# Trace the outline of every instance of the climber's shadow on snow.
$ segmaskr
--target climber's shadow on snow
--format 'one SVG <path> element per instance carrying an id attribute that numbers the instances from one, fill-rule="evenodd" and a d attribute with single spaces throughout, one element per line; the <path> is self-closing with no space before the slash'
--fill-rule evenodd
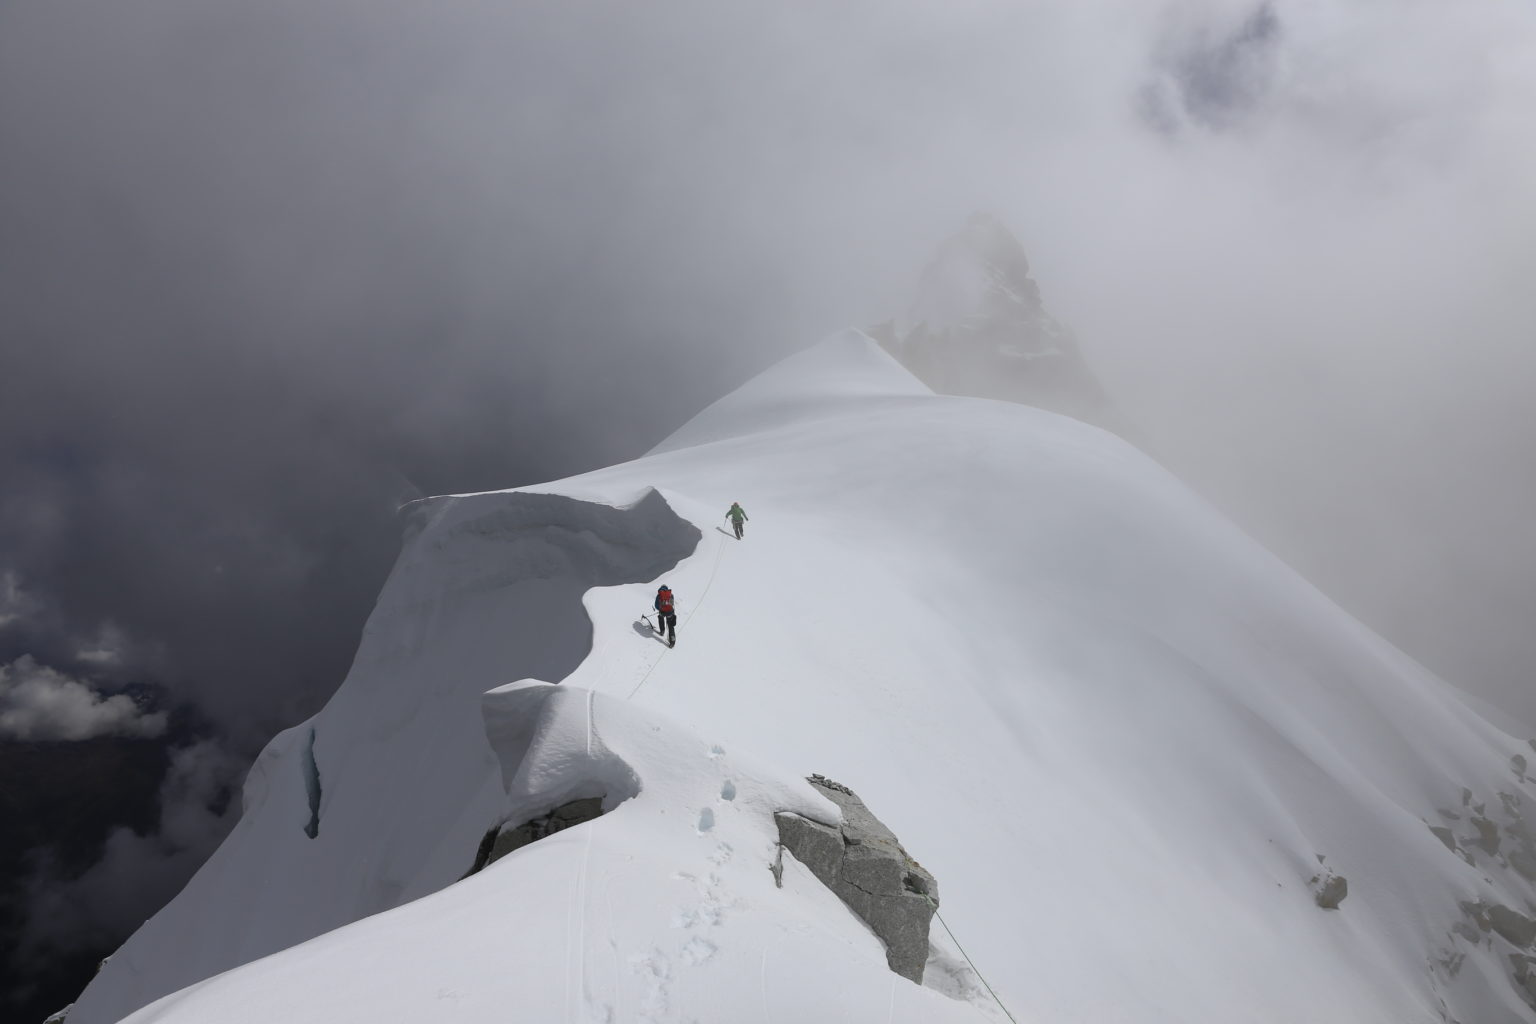
<path id="1" fill-rule="evenodd" d="M 656 632 L 649 623 L 642 619 L 633 622 L 633 627 L 636 633 L 643 637 L 652 639 L 656 642 L 664 646 L 668 646 L 663 634 Z"/>
<path id="2" fill-rule="evenodd" d="M 715 526 L 716 531 L 731 539 L 735 539 L 734 534 L 720 526 Z"/>
<path id="3" fill-rule="evenodd" d="M 638 619 L 632 623 L 632 627 L 637 634 L 643 637 L 654 637 L 657 635 L 649 623 L 642 619 Z"/>

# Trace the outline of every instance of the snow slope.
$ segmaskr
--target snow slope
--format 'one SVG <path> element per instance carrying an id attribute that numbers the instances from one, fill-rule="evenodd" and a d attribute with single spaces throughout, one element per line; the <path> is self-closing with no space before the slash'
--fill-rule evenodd
<path id="1" fill-rule="evenodd" d="M 1523 823 L 1528 745 L 1479 718 L 1445 685 L 1351 619 L 1135 450 L 1093 427 L 1017 404 L 931 395 L 865 336 L 849 332 L 786 362 L 711 407 L 643 459 L 542 487 L 434 499 L 412 506 L 407 544 L 369 622 L 352 673 L 317 718 L 274 739 L 248 780 L 243 821 L 187 889 L 116 954 L 71 1011 L 70 1024 L 130 1021 L 190 1023 L 419 1021 L 933 1022 L 1007 1020 L 1065 1022 L 1536 1021 L 1517 987 L 1536 856 Z M 831 823 L 839 812 L 799 779 L 814 770 L 853 787 L 939 880 L 942 919 L 998 998 L 993 998 L 940 925 L 923 987 L 889 973 L 878 940 L 792 859 L 775 888 L 773 810 L 790 809 Z M 487 827 L 524 821 L 578 796 L 603 796 L 604 816 L 518 850 L 460 882 Z M 639 621 L 659 580 L 679 594 L 679 646 L 669 651 Z M 1312 892 L 1330 870 L 1349 880 L 1341 909 L 1320 910 Z M 722 513 L 733 498 L 752 516 L 741 544 L 727 536 Z"/>

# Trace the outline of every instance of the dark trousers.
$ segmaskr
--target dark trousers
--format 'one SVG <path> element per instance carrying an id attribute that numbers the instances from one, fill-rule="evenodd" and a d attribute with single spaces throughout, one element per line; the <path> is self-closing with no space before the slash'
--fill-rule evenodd
<path id="1" fill-rule="evenodd" d="M 675 639 L 676 623 L 676 613 L 665 613 L 657 611 L 657 625 L 656 630 L 659 635 L 667 636 L 669 629 L 672 638 Z"/>
<path id="2" fill-rule="evenodd" d="M 736 539 L 741 539 L 743 535 L 743 522 L 740 520 L 732 520 L 732 523 Z"/>

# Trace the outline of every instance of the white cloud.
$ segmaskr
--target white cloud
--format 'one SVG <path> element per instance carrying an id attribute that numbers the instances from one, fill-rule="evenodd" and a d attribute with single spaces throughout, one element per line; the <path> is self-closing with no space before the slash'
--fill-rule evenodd
<path id="1" fill-rule="evenodd" d="M 122 663 L 128 644 L 127 636 L 123 630 L 113 623 L 109 622 L 102 626 L 94 637 L 82 643 L 74 654 L 81 661 L 97 665 L 110 666 Z"/>
<path id="2" fill-rule="evenodd" d="M 80 740 L 104 736 L 151 738 L 165 734 L 168 716 L 162 712 L 145 713 L 130 697 L 123 695 L 104 696 L 84 683 L 38 663 L 30 656 L 24 656 L 0 668 L 0 738 L 27 741 Z"/>
<path id="3" fill-rule="evenodd" d="M 246 765 L 215 741 L 205 740 L 175 750 L 160 792 L 161 813 L 158 830 L 148 836 L 120 827 L 109 836 L 100 861 L 79 878 L 61 879 L 46 859 L 33 879 L 24 952 L 30 956 L 46 955 L 49 949 L 72 949 L 120 939 L 171 899 L 237 821 L 239 801 L 227 799 Z"/>
<path id="4" fill-rule="evenodd" d="M 35 610 L 36 602 L 22 587 L 19 575 L 12 571 L 8 570 L 0 573 L 0 629 L 24 619 Z"/>

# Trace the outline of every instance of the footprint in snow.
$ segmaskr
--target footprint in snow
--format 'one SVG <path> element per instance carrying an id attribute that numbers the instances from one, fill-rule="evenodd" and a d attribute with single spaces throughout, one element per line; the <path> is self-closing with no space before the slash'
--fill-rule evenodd
<path id="1" fill-rule="evenodd" d="M 712 830 L 715 823 L 715 819 L 713 811 L 708 808 L 704 808 L 699 815 L 697 830 L 701 835 Z"/>
<path id="2" fill-rule="evenodd" d="M 685 963 L 696 966 L 705 962 L 715 954 L 717 947 L 712 943 L 698 937 L 693 937 L 684 947 L 681 952 L 681 957 Z"/>
<path id="3" fill-rule="evenodd" d="M 736 786 L 732 780 L 727 780 L 723 783 L 720 794 L 721 799 L 727 801 L 733 801 L 737 794 Z"/>
<path id="4" fill-rule="evenodd" d="M 675 910 L 671 923 L 674 928 L 687 930 L 697 927 L 707 928 L 715 926 L 721 922 L 723 909 L 720 901 L 711 895 L 707 895 L 695 908 L 680 907 Z"/>
<path id="5" fill-rule="evenodd" d="M 665 955 L 653 946 L 648 952 L 632 955 L 629 959 L 631 972 L 640 978 L 645 989 L 640 999 L 638 1021 L 650 1023 L 663 1021 L 669 1008 L 669 988 L 671 977 L 671 967 Z"/>
<path id="6" fill-rule="evenodd" d="M 708 755 L 711 759 L 717 759 L 723 757 L 727 751 L 720 745 L 716 744 L 711 746 Z"/>

